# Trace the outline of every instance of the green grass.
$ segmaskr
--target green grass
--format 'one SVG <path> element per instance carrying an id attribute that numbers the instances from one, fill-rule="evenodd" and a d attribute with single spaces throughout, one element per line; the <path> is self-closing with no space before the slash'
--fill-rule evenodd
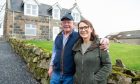
<path id="1" fill-rule="evenodd" d="M 115 60 L 117 59 L 121 59 L 123 62 L 125 66 L 126 64 L 126 67 L 132 70 L 139 70 L 140 72 L 140 60 L 139 62 L 140 58 L 140 45 L 134 45 L 126 44 L 114 43 L 110 43 L 110 50 L 109 48 L 111 57 L 112 60 L 112 63 L 115 64 Z"/>
<path id="2" fill-rule="evenodd" d="M 110 43 L 110 48 L 109 48 L 111 59 L 113 64 L 115 64 L 115 60 L 119 58 L 120 59 L 121 59 L 126 66 L 128 68 L 132 70 L 136 70 L 140 71 L 140 60 L 139 62 L 140 58 L 140 45 L 134 45 L 126 44 L 114 43 Z M 33 40 L 29 40 L 25 42 L 32 44 L 33 44 L 44 49 L 46 49 L 50 51 L 52 51 L 53 43 L 53 41 L 41 41 Z"/>
<path id="3" fill-rule="evenodd" d="M 29 44 L 30 44 L 34 45 L 38 47 L 46 50 L 47 48 L 48 51 L 52 51 L 53 43 L 53 41 L 49 41 L 41 40 L 26 40 L 25 42 Z"/>

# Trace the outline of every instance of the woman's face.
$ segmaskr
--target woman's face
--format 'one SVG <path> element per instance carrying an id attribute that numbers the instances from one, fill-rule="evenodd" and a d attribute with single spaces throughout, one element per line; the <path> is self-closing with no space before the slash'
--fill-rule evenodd
<path id="1" fill-rule="evenodd" d="M 83 22 L 82 21 L 79 25 L 78 29 L 79 31 L 80 36 L 84 39 L 85 39 L 89 38 L 89 40 L 92 32 L 92 30 L 89 25 L 88 25 Z"/>

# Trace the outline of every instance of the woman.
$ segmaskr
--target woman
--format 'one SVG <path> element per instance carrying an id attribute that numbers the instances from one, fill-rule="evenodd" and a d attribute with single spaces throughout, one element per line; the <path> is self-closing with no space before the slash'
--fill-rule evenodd
<path id="1" fill-rule="evenodd" d="M 80 35 L 80 37 L 75 45 L 74 44 L 73 50 L 75 53 L 74 59 L 76 66 L 75 80 L 75 84 L 106 84 L 107 82 L 107 78 L 109 74 L 111 71 L 111 63 L 108 52 L 103 50 L 100 50 L 99 45 L 99 39 L 95 33 L 95 31 L 91 23 L 87 20 L 83 20 L 79 22 L 78 27 L 78 31 Z"/>

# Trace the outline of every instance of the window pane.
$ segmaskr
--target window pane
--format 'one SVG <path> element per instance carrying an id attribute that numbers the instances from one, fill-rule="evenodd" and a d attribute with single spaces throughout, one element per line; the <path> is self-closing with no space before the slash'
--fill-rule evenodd
<path id="1" fill-rule="evenodd" d="M 37 5 L 32 5 L 32 9 L 37 9 Z"/>
<path id="2" fill-rule="evenodd" d="M 31 35 L 35 36 L 36 34 L 36 25 L 28 24 L 26 24 L 25 29 L 25 35 Z"/>
<path id="3" fill-rule="evenodd" d="M 37 10 L 32 10 L 32 15 L 36 15 L 37 14 Z"/>
<path id="4" fill-rule="evenodd" d="M 36 28 L 36 26 L 34 25 L 32 25 L 32 28 Z"/>
<path id="5" fill-rule="evenodd" d="M 54 14 L 54 17 L 57 18 L 58 18 L 58 14 Z"/>
<path id="6" fill-rule="evenodd" d="M 27 8 L 31 8 L 31 5 L 29 4 L 27 4 Z"/>
<path id="7" fill-rule="evenodd" d="M 58 13 L 59 9 L 54 9 L 54 13 Z"/>
<path id="8" fill-rule="evenodd" d="M 79 21 L 79 15 L 80 14 L 76 13 L 76 21 Z"/>
<path id="9" fill-rule="evenodd" d="M 26 13 L 29 14 L 31 14 L 31 9 L 27 9 Z"/>
<path id="10" fill-rule="evenodd" d="M 32 15 L 37 15 L 37 11 L 38 13 L 37 9 L 37 5 L 32 5 Z"/>
<path id="11" fill-rule="evenodd" d="M 55 19 L 59 19 L 60 15 L 60 10 L 58 9 L 54 9 L 54 17 Z"/>
<path id="12" fill-rule="evenodd" d="M 27 29 L 25 30 L 26 34 L 27 35 L 36 35 L 36 29 Z"/>
<path id="13" fill-rule="evenodd" d="M 73 14 L 74 22 L 76 18 L 75 13 L 74 12 Z"/>
<path id="14" fill-rule="evenodd" d="M 26 28 L 30 28 L 30 24 L 26 24 Z"/>
<path id="15" fill-rule="evenodd" d="M 77 13 L 73 13 L 74 22 L 75 20 L 76 22 L 80 20 L 80 15 Z"/>

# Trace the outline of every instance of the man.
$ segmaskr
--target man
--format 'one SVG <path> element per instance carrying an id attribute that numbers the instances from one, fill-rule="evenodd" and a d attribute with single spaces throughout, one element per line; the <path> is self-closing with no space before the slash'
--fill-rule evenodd
<path id="1" fill-rule="evenodd" d="M 54 45 L 52 56 L 52 57 L 49 70 L 48 71 L 49 76 L 51 77 L 50 84 L 73 84 L 73 76 L 75 72 L 75 69 L 74 58 L 72 50 L 74 43 L 76 43 L 77 40 L 79 36 L 77 32 L 74 31 L 73 26 L 74 28 L 74 23 L 73 18 L 69 12 L 68 14 L 64 15 L 61 19 L 61 24 L 63 31 L 59 34 L 57 36 L 55 40 Z M 106 40 L 101 40 L 101 42 L 106 43 L 110 43 L 108 42 L 102 42 L 105 41 L 109 41 L 105 39 Z M 107 46 L 107 44 L 106 44 L 102 46 L 100 47 L 103 48 Z"/>

